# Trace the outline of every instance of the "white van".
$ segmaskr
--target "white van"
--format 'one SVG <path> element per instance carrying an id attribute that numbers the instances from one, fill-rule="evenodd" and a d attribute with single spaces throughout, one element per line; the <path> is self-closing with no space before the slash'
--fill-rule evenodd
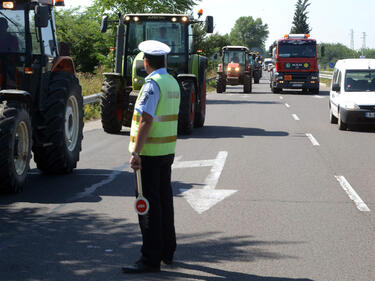
<path id="1" fill-rule="evenodd" d="M 345 59 L 337 61 L 335 66 L 332 80 L 332 84 L 330 92 L 330 104 L 329 102 L 330 120 L 331 123 L 339 123 L 339 130 L 346 130 L 350 124 L 375 124 L 375 59 Z"/>

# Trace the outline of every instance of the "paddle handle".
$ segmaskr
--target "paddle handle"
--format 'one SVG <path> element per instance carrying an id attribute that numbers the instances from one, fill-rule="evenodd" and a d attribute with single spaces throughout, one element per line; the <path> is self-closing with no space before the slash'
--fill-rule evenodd
<path id="1" fill-rule="evenodd" d="M 139 168 L 137 171 L 136 169 L 136 173 L 137 187 L 139 196 L 143 196 L 142 185 L 141 172 Z"/>

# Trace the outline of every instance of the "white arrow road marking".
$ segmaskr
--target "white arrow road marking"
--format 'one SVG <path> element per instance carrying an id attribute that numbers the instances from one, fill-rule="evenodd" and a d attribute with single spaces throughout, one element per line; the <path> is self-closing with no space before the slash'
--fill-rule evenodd
<path id="1" fill-rule="evenodd" d="M 209 160 L 176 162 L 173 166 L 173 168 L 188 168 L 201 167 L 212 166 L 210 173 L 205 180 L 205 186 L 201 189 L 180 189 L 182 195 L 196 212 L 200 214 L 206 211 L 218 203 L 231 195 L 238 190 L 214 190 L 218 182 L 225 164 L 228 152 L 224 151 L 220 151 L 215 160 Z"/>
<path id="2" fill-rule="evenodd" d="M 353 200 L 357 208 L 358 209 L 363 212 L 370 212 L 370 210 L 368 207 L 354 189 L 346 179 L 344 176 L 335 176 L 335 177 L 340 184 L 341 186 L 348 195 L 351 200 Z"/>

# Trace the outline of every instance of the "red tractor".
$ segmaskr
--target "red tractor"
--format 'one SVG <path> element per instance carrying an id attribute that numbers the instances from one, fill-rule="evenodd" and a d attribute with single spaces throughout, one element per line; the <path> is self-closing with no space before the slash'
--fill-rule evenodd
<path id="1" fill-rule="evenodd" d="M 70 172 L 76 167 L 81 149 L 83 125 L 83 99 L 81 93 L 81 87 L 75 73 L 74 63 L 68 55 L 67 48 L 58 47 L 56 35 L 53 5 L 62 6 L 65 2 L 58 0 L 25 0 L 9 1 L 0 1 L 0 122 L 0 190 L 6 190 L 12 192 L 18 192 L 22 190 L 28 172 L 32 150 L 37 167 L 44 172 L 61 174 Z"/>
<path id="2" fill-rule="evenodd" d="M 217 93 L 222 93 L 226 91 L 226 85 L 242 85 L 245 87 L 243 89 L 244 93 L 251 93 L 252 89 L 252 76 L 251 65 L 249 61 L 249 48 L 242 46 L 226 46 L 222 48 L 222 62 L 218 66 L 216 80 L 216 85 Z"/>

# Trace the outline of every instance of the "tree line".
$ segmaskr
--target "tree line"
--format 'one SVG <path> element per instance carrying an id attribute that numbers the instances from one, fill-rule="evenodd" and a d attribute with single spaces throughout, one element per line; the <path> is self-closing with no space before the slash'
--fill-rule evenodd
<path id="1" fill-rule="evenodd" d="M 93 73 L 98 66 L 111 66 L 113 59 L 113 51 L 109 48 L 115 46 L 116 26 L 112 27 L 110 32 L 100 34 L 100 23 L 103 15 L 109 15 L 111 19 L 118 19 L 118 13 L 182 13 L 191 14 L 196 5 L 200 0 L 160 0 L 156 1 L 150 0 L 135 1 L 131 0 L 95 0 L 93 5 L 84 9 L 80 8 L 70 9 L 57 9 L 56 16 L 57 35 L 60 42 L 65 42 L 70 46 L 71 54 L 76 65 L 77 71 Z M 202 54 L 210 58 L 219 53 L 222 47 L 228 45 L 240 45 L 245 46 L 252 50 L 260 52 L 264 56 L 269 56 L 269 52 L 273 46 L 264 46 L 269 34 L 268 25 L 260 19 L 249 16 L 238 18 L 230 32 L 224 35 L 216 33 L 207 36 L 203 25 L 194 25 L 193 31 L 194 35 L 194 50 L 202 50 Z M 321 66 L 326 66 L 331 62 L 335 63 L 339 59 L 360 57 L 362 51 L 354 51 L 342 44 L 334 44 L 322 43 L 325 47 L 325 56 L 320 59 Z M 308 14 L 309 0 L 297 0 L 295 12 L 292 24 L 291 33 L 308 33 L 312 30 L 308 23 Z M 367 49 L 362 53 L 368 58 L 375 58 L 375 49 Z"/>

